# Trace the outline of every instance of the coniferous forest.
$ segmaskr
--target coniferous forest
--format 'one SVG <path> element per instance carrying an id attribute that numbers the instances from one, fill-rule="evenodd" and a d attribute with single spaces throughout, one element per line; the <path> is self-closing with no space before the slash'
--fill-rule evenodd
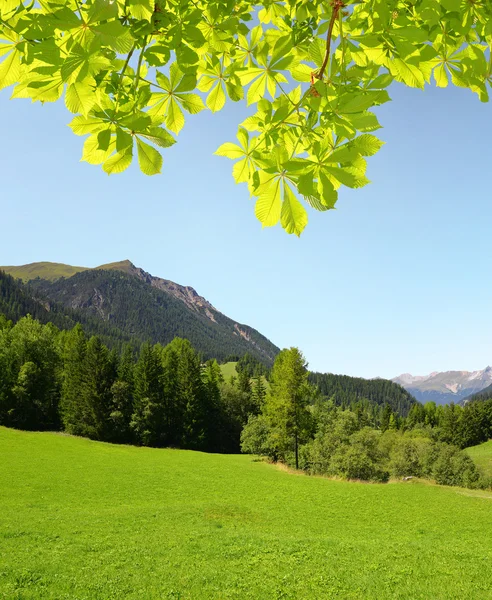
<path id="1" fill-rule="evenodd" d="M 440 483 L 486 488 L 490 483 L 461 449 L 478 444 L 492 437 L 492 400 L 471 402 L 463 406 L 437 406 L 433 403 L 420 404 L 398 385 L 385 380 L 366 380 L 319 373 L 309 374 L 302 354 L 296 348 L 280 351 L 271 370 L 250 355 L 245 355 L 236 363 L 236 374 L 225 381 L 219 363 L 214 359 L 204 361 L 187 339 L 176 338 L 166 345 L 142 343 L 137 352 L 130 343 L 110 349 L 98 336 L 87 336 L 79 323 L 69 330 L 60 330 L 52 323 L 43 324 L 30 316 L 21 318 L 15 323 L 0 315 L 0 425 L 27 430 L 55 430 L 102 441 L 158 447 L 171 447 L 224 453 L 251 452 L 315 474 L 335 475 L 351 479 L 386 481 L 392 476 L 429 477 Z"/>

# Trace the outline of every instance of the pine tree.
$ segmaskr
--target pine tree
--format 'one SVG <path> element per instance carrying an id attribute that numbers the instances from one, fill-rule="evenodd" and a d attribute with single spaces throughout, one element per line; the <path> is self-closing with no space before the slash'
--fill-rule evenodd
<path id="1" fill-rule="evenodd" d="M 110 440 L 112 436 L 110 418 L 112 407 L 112 395 L 111 390 L 116 377 L 115 366 L 108 348 L 103 344 L 98 336 L 92 336 L 86 346 L 81 397 L 84 412 L 82 425 L 83 429 L 82 435 L 99 440 Z"/>
<path id="2" fill-rule="evenodd" d="M 83 387 L 86 346 L 86 339 L 81 325 L 77 324 L 74 328 L 64 336 L 64 343 L 62 351 L 63 365 L 62 392 L 60 405 L 61 415 L 64 427 L 67 432 L 75 435 L 83 435 L 81 427 L 83 422 L 83 413 L 81 391 Z"/>
<path id="3" fill-rule="evenodd" d="M 164 442 L 164 411 L 163 392 L 161 382 L 163 371 L 161 360 L 157 349 L 146 343 L 141 348 L 139 357 L 134 372 L 134 411 L 132 416 L 131 425 L 139 442 L 144 445 L 151 446 L 161 446 Z"/>
<path id="4" fill-rule="evenodd" d="M 179 372 L 179 364 L 180 360 L 177 345 L 172 342 L 161 351 L 161 357 L 163 368 L 163 372 L 161 382 L 163 390 L 163 394 L 165 410 L 165 433 L 166 445 L 175 447 L 179 447 L 182 443 L 183 435 L 183 417 L 185 409 L 184 401 L 180 393 Z"/>
<path id="5" fill-rule="evenodd" d="M 135 359 L 133 350 L 130 345 L 125 345 L 119 358 L 117 369 L 117 379 L 113 384 L 111 388 L 111 395 L 112 397 L 110 419 L 112 424 L 112 440 L 118 442 L 130 442 L 132 439 L 132 431 L 130 425 L 133 409 L 134 371 L 134 363 Z"/>
<path id="6" fill-rule="evenodd" d="M 254 384 L 252 388 L 252 398 L 259 412 L 264 402 L 266 395 L 266 387 L 264 383 L 262 375 L 257 375 L 254 380 Z"/>

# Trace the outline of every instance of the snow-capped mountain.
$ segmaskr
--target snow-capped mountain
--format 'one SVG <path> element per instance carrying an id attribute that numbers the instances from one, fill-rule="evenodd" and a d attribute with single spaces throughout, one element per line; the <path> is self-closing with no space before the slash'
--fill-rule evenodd
<path id="1" fill-rule="evenodd" d="M 434 372 L 425 376 L 414 376 L 408 373 L 403 374 L 391 380 L 400 384 L 412 394 L 421 402 L 434 401 L 438 404 L 458 403 L 470 395 L 480 391 L 492 384 L 492 367 L 489 366 L 482 370 L 471 372 L 463 371 Z"/>

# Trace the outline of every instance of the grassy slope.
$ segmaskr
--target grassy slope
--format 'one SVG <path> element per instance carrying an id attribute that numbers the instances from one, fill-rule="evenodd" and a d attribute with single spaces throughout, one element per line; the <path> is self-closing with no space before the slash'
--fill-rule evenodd
<path id="1" fill-rule="evenodd" d="M 54 434 L 28 433 L 0 429 L 0 599 L 130 599 L 179 598 L 214 599 L 334 598 L 489 599 L 492 586 L 492 498 L 490 494 L 419 484 L 366 485 L 292 475 L 246 456 L 209 455 L 187 451 L 159 450 L 110 445 Z"/>
<path id="2" fill-rule="evenodd" d="M 90 268 L 73 266 L 60 263 L 42 262 L 38 262 L 20 266 L 10 266 L 0 267 L 0 269 L 17 279 L 22 279 L 25 283 L 37 277 L 49 281 L 54 281 L 62 277 L 68 278 L 80 272 L 90 270 Z M 112 270 L 118 270 L 130 273 L 132 270 L 130 261 L 126 260 L 124 261 L 110 263 L 97 267 L 97 269 Z"/>
<path id="3" fill-rule="evenodd" d="M 88 269 L 84 267 L 76 267 L 59 263 L 41 262 L 20 266 L 8 266 L 0 267 L 0 269 L 17 279 L 21 279 L 26 282 L 39 276 L 41 278 L 49 281 L 53 281 L 62 277 L 68 278 L 77 273 Z"/>
<path id="4" fill-rule="evenodd" d="M 220 365 L 221 371 L 225 381 L 229 381 L 232 375 L 233 376 L 237 378 L 238 374 L 235 368 L 237 363 L 238 362 L 227 362 L 229 363 L 222 364 Z"/>
<path id="5" fill-rule="evenodd" d="M 483 471 L 485 473 L 490 476 L 492 476 L 492 440 L 489 441 L 474 447 L 467 448 L 466 451 Z"/>

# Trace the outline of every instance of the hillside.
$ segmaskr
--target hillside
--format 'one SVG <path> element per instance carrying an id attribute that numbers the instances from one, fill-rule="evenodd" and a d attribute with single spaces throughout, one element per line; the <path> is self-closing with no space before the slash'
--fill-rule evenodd
<path id="1" fill-rule="evenodd" d="M 462 405 L 472 401 L 480 401 L 487 400 L 492 398 L 492 384 L 491 384 L 480 391 L 470 395 L 463 399 L 461 402 Z"/>
<path id="2" fill-rule="evenodd" d="M 102 329 L 112 330 L 117 341 L 133 339 L 139 343 L 144 340 L 166 344 L 177 336 L 187 338 L 205 358 L 215 357 L 220 360 L 230 355 L 244 355 L 248 352 L 267 365 L 271 365 L 279 350 L 275 345 L 253 328 L 239 323 L 222 314 L 209 302 L 189 286 L 182 286 L 171 281 L 155 277 L 135 266 L 128 260 L 91 269 L 48 263 L 39 263 L 8 269 L 18 276 L 31 277 L 28 284 L 17 283 L 17 293 L 30 300 L 23 304 L 41 306 L 51 314 L 65 312 L 65 323 L 80 322 L 85 325 L 89 323 L 88 333 L 94 333 L 94 321 L 99 321 Z M 68 275 L 71 269 L 77 270 L 76 274 Z M 60 321 L 57 325 L 65 328 L 65 324 Z M 44 321 L 46 315 L 42 313 L 40 320 Z M 65 272 L 67 276 L 56 276 Z M 2 303 L 11 302 L 4 298 Z"/>
<path id="3" fill-rule="evenodd" d="M 482 444 L 476 446 L 470 447 L 465 450 L 483 472 L 492 478 L 492 439 Z"/>
<path id="4" fill-rule="evenodd" d="M 0 270 L 0 315 L 4 315 L 7 319 L 16 322 L 22 317 L 29 314 L 43 324 L 52 323 L 60 329 L 71 329 L 78 323 L 82 324 L 88 336 L 97 335 L 109 346 L 119 346 L 124 343 L 132 343 L 136 349 L 143 340 L 125 333 L 109 323 L 104 321 L 85 312 L 67 308 L 58 303 L 50 301 L 40 293 L 35 294 L 31 289 Z"/>
<path id="5" fill-rule="evenodd" d="M 434 372 L 426 376 L 416 376 L 406 373 L 391 380 L 401 385 L 411 393 L 418 400 L 423 403 L 433 401 L 439 404 L 459 403 L 469 396 L 481 391 L 485 388 L 492 384 L 492 367 L 486 367 L 485 369 L 473 372 L 461 371 Z"/>
<path id="6" fill-rule="evenodd" d="M 38 262 L 19 266 L 0 266 L 0 271 L 3 271 L 16 279 L 20 279 L 26 283 L 30 280 L 38 277 L 46 280 L 53 281 L 62 277 L 70 277 L 79 272 L 86 270 L 86 268 L 73 266 L 60 263 L 44 262 Z"/>
<path id="7" fill-rule="evenodd" d="M 393 411 L 402 416 L 406 416 L 416 399 L 400 385 L 391 381 L 379 378 L 370 380 L 342 375 L 315 373 L 309 373 L 309 381 L 318 386 L 322 395 L 333 399 L 336 405 L 348 407 L 357 403 L 366 401 L 377 406 L 389 405 Z"/>
<path id="8" fill-rule="evenodd" d="M 126 598 L 241 599 L 276 598 L 349 598 L 369 600 L 431 598 L 487 598 L 492 587 L 492 571 L 484 566 L 492 555 L 492 514 L 489 493 L 412 483 L 369 485 L 293 475 L 243 455 L 212 455 L 188 451 L 151 449 L 105 444 L 54 434 L 27 433 L 0 428 L 0 506 L 0 597 L 39 600 L 51 598 Z"/>

